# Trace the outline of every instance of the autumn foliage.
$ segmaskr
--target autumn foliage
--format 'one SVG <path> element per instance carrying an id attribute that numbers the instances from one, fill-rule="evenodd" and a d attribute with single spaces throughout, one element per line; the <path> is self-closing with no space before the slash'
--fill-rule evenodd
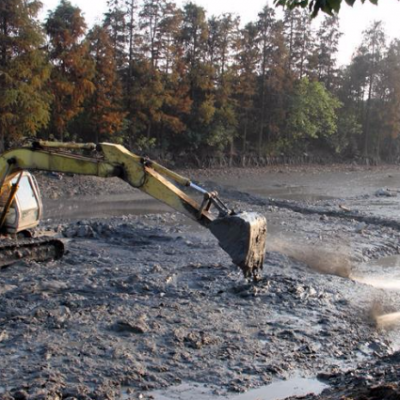
<path id="1" fill-rule="evenodd" d="M 400 108 L 400 47 L 398 39 L 388 44 L 381 22 L 375 22 L 367 30 L 349 65 L 338 67 L 336 60 L 340 33 L 338 17 L 325 17 L 317 25 L 310 20 L 307 10 L 286 10 L 279 19 L 275 9 L 267 6 L 260 10 L 257 20 L 243 25 L 238 17 L 228 13 L 208 18 L 206 10 L 189 1 L 181 9 L 168 0 L 109 0 L 109 8 L 101 24 L 88 29 L 80 9 L 64 0 L 41 23 L 37 16 L 41 6 L 37 0 L 1 0 L 0 8 L 0 144 L 3 149 L 19 141 L 37 136 L 48 139 L 122 143 L 137 152 L 145 152 L 157 157 L 173 159 L 178 157 L 201 164 L 208 160 L 217 159 L 226 164 L 254 162 L 258 164 L 300 156 L 306 161 L 311 153 L 336 158 L 395 159 L 399 156 Z"/>

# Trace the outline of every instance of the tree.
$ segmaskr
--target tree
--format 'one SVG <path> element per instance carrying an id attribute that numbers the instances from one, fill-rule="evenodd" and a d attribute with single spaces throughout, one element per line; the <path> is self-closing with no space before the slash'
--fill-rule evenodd
<path id="1" fill-rule="evenodd" d="M 239 38 L 237 39 L 236 48 L 235 62 L 234 66 L 236 71 L 235 89 L 237 104 L 237 112 L 239 125 L 239 129 L 241 133 L 242 149 L 242 153 L 245 154 L 248 146 L 250 125 L 255 126 L 250 122 L 254 120 L 254 100 L 257 89 L 257 68 L 260 57 L 258 43 L 258 31 L 257 26 L 253 23 L 249 23 L 241 30 Z"/>
<path id="2" fill-rule="evenodd" d="M 237 134 L 237 122 L 235 100 L 232 95 L 234 83 L 234 69 L 232 65 L 232 58 L 234 45 L 239 28 L 239 19 L 228 13 L 217 17 L 212 17 L 208 22 L 209 31 L 207 51 L 207 56 L 213 76 L 214 85 L 215 113 L 208 135 L 207 142 L 212 144 L 222 152 L 228 144 L 229 146 L 230 164 L 232 162 L 234 151 L 234 140 Z"/>
<path id="3" fill-rule="evenodd" d="M 161 22 L 169 8 L 169 3 L 165 0 L 145 0 L 140 15 L 141 19 L 140 28 L 144 32 L 143 49 L 148 58 L 150 58 L 153 69 L 154 68 L 158 67 L 158 63 L 161 55 L 162 37 L 162 29 Z"/>
<path id="4" fill-rule="evenodd" d="M 121 8 L 120 5 L 119 0 L 108 0 L 107 4 L 108 6 L 108 10 L 105 16 L 103 24 L 109 33 L 113 46 L 114 58 L 118 71 L 122 71 L 125 65 L 127 60 L 126 53 L 126 45 L 128 42 L 127 31 L 126 27 L 127 23 L 127 15 L 128 11 L 124 8 Z"/>
<path id="5" fill-rule="evenodd" d="M 277 21 L 273 26 L 271 38 L 271 47 L 268 59 L 269 69 L 266 84 L 267 89 L 266 104 L 268 111 L 266 123 L 267 131 L 268 146 L 273 150 L 283 133 L 288 111 L 288 104 L 292 92 L 295 79 L 294 74 L 286 68 L 288 55 L 287 48 L 284 41 L 283 29 L 283 25 L 281 21 Z"/>
<path id="6" fill-rule="evenodd" d="M 364 35 L 363 44 L 360 50 L 361 51 L 366 62 L 367 72 L 367 94 L 365 118 L 363 122 L 364 144 L 363 153 L 366 158 L 369 155 L 370 143 L 371 124 L 370 126 L 374 96 L 376 92 L 376 87 L 378 83 L 382 60 L 384 56 L 386 38 L 381 21 L 375 21 L 368 29 L 364 31 Z"/>
<path id="7" fill-rule="evenodd" d="M 117 74 L 116 64 L 114 54 L 114 50 L 111 39 L 107 31 L 99 26 L 95 26 L 88 35 L 88 41 L 90 45 L 90 53 L 94 62 L 95 69 L 93 82 L 94 86 L 94 91 L 92 95 L 88 100 L 86 107 L 87 113 L 87 118 L 90 122 L 92 134 L 94 138 L 95 143 L 113 138 L 115 139 L 116 134 L 121 131 L 125 114 L 122 110 L 122 93 L 121 84 Z"/>
<path id="8" fill-rule="evenodd" d="M 395 158 L 398 154 L 399 150 L 398 138 L 400 137 L 400 41 L 396 39 L 391 42 L 385 55 L 381 62 L 380 75 L 376 87 L 376 100 L 378 132 L 374 147 L 377 152 L 377 156 L 380 156 L 380 150 L 382 149 L 385 156 L 391 159 Z M 386 144 L 386 150 L 381 144 Z"/>
<path id="9" fill-rule="evenodd" d="M 306 77 L 296 83 L 295 90 L 290 103 L 287 122 L 287 144 L 299 143 L 301 140 L 305 144 L 311 139 L 316 139 L 330 136 L 335 133 L 337 128 L 336 121 L 336 110 L 342 106 L 339 100 L 329 93 L 321 83 L 317 82 L 310 82 Z"/>
<path id="10" fill-rule="evenodd" d="M 180 151 L 185 137 L 182 133 L 187 129 L 186 123 L 192 107 L 192 101 L 190 98 L 190 85 L 187 77 L 188 71 L 188 67 L 183 56 L 184 52 L 184 48 L 181 35 L 181 26 L 183 19 L 182 11 L 173 4 L 169 3 L 164 16 L 160 23 L 161 39 L 161 53 L 160 58 L 164 61 L 160 67 L 164 89 L 164 99 L 162 108 L 163 114 L 160 128 L 158 131 L 158 143 L 162 156 L 168 144 L 173 151 Z"/>
<path id="11" fill-rule="evenodd" d="M 214 73 L 212 65 L 207 60 L 207 45 L 209 33 L 204 9 L 192 3 L 188 3 L 184 6 L 181 33 L 181 39 L 183 47 L 183 55 L 187 70 L 186 78 L 188 82 L 190 99 L 192 103 L 191 114 L 185 121 L 188 127 L 189 133 L 188 139 L 191 140 L 194 147 L 212 145 L 212 143 L 207 144 L 207 136 L 216 111 L 214 93 L 214 84 L 213 79 Z"/>
<path id="12" fill-rule="evenodd" d="M 266 110 L 266 105 L 267 85 L 266 80 L 269 69 L 269 59 L 272 49 L 271 39 L 272 35 L 271 33 L 275 22 L 275 11 L 268 6 L 265 6 L 261 13 L 258 14 L 258 19 L 257 23 L 258 31 L 258 38 L 260 49 L 260 53 L 261 57 L 260 62 L 260 79 L 261 81 L 259 86 L 260 90 L 259 95 L 259 121 L 258 146 L 258 155 L 261 156 L 263 147 Z"/>
<path id="13" fill-rule="evenodd" d="M 55 11 L 50 13 L 45 25 L 46 31 L 49 37 L 49 58 L 53 65 L 50 83 L 51 91 L 54 98 L 52 108 L 52 126 L 58 139 L 62 141 L 67 133 L 67 126 L 70 121 L 82 111 L 82 107 L 85 100 L 95 90 L 92 81 L 94 70 L 92 61 L 89 55 L 88 43 L 82 41 L 86 29 L 86 25 L 80 9 L 72 6 L 70 2 L 66 0 L 62 0 L 60 4 Z"/>
<path id="14" fill-rule="evenodd" d="M 0 4 L 0 137 L 0 152 L 4 150 L 5 143 L 22 136 L 32 136 L 41 128 L 47 125 L 49 118 L 50 97 L 44 89 L 50 74 L 50 69 L 41 47 L 44 43 L 44 35 L 36 18 L 41 5 L 38 1 L 10 0 L 2 0 Z"/>
<path id="15" fill-rule="evenodd" d="M 316 69 L 318 72 L 317 80 L 324 83 L 328 90 L 330 90 L 336 78 L 336 56 L 338 49 L 339 40 L 342 35 L 339 29 L 339 19 L 336 15 L 335 17 L 326 17 L 321 24 L 316 36 L 317 38 L 317 42 L 315 48 Z"/>
<path id="16" fill-rule="evenodd" d="M 303 78 L 305 76 L 308 69 L 308 62 L 313 52 L 315 43 L 314 42 L 313 33 L 311 27 L 311 21 L 306 12 L 296 9 L 292 10 L 285 10 L 283 24 L 284 22 L 284 32 L 286 40 L 288 44 L 288 69 L 296 74 L 299 79 Z"/>
<path id="17" fill-rule="evenodd" d="M 258 117 L 259 128 L 257 144 L 258 153 L 259 157 L 263 156 L 267 151 L 268 146 L 270 151 L 278 139 L 285 118 L 285 114 L 287 106 L 287 100 L 292 89 L 291 87 L 294 76 L 294 72 L 287 67 L 290 66 L 290 44 L 288 49 L 284 40 L 284 24 L 280 21 L 276 21 L 273 17 L 273 9 L 265 7 L 263 12 L 259 14 L 258 26 L 259 32 L 258 36 L 261 60 L 260 58 L 258 93 L 256 105 L 259 111 L 259 119 Z M 292 47 L 292 56 L 296 50 L 294 44 Z M 293 56 L 292 61 L 294 63 L 295 58 Z"/>

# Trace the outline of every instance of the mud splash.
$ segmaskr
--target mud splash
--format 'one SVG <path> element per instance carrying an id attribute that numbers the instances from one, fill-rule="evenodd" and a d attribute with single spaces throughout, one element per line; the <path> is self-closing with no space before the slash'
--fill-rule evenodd
<path id="1" fill-rule="evenodd" d="M 375 317 L 377 326 L 380 329 L 386 329 L 395 328 L 400 326 L 400 312 L 393 312 L 395 313 L 391 313 L 378 316 Z"/>
<path id="2" fill-rule="evenodd" d="M 372 286 L 379 289 L 392 290 L 400 290 L 400 280 L 391 280 L 390 278 L 384 277 L 378 277 L 358 276 L 350 276 L 351 279 L 358 282 L 363 283 L 367 285 Z"/>
<path id="3" fill-rule="evenodd" d="M 351 279 L 358 282 L 380 289 L 398 291 L 400 291 L 400 274 L 399 270 L 400 264 L 400 255 L 392 255 L 394 256 L 385 257 L 375 260 L 360 267 L 358 271 L 351 275 Z"/>
<path id="4" fill-rule="evenodd" d="M 291 242 L 278 238 L 269 238 L 267 241 L 267 251 L 275 251 L 290 257 L 307 265 L 312 269 L 320 273 L 334 275 L 346 278 L 350 278 L 352 267 L 352 265 L 348 251 L 344 246 L 340 248 L 336 249 L 336 251 L 319 248 Z"/>

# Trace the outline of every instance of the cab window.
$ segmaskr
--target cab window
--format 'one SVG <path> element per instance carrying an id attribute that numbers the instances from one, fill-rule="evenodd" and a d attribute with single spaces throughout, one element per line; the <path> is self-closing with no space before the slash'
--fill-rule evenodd
<path id="1" fill-rule="evenodd" d="M 33 190 L 28 176 L 23 176 L 20 181 L 19 186 L 18 193 L 17 191 L 18 199 L 19 203 L 22 210 L 38 209 L 38 202 L 36 198 Z"/>

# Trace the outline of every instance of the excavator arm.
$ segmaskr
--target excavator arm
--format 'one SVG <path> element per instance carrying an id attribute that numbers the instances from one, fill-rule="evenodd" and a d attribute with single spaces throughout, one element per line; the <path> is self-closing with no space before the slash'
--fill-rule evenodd
<path id="1" fill-rule="evenodd" d="M 161 201 L 177 211 L 183 213 L 211 231 L 218 240 L 220 245 L 231 257 L 233 262 L 242 269 L 246 277 L 256 276 L 262 268 L 265 252 L 266 230 L 266 219 L 259 214 L 243 212 L 237 213 L 227 207 L 219 198 L 216 192 L 209 192 L 193 183 L 188 179 L 166 168 L 155 162 L 132 153 L 122 146 L 116 144 L 104 143 L 97 145 L 91 144 L 62 143 L 39 141 L 29 146 L 8 151 L 0 156 L 0 166 L 1 188 L 6 180 L 25 170 L 36 170 L 79 174 L 103 177 L 119 177 L 134 187 Z M 189 187 L 201 193 L 202 201 L 198 202 L 186 193 L 184 189 Z M 211 211 L 212 207 L 218 211 L 217 215 Z M 3 214 L 8 211 L 4 209 Z"/>

